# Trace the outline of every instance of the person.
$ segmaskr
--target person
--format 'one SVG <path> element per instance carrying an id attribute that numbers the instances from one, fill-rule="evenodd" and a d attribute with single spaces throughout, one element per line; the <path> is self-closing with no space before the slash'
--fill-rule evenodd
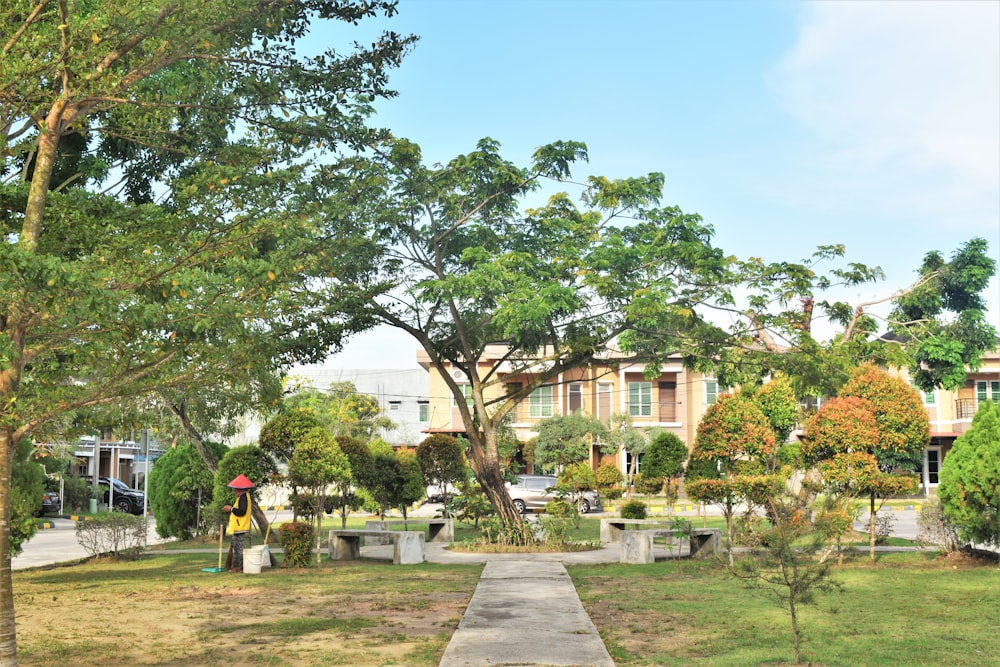
<path id="1" fill-rule="evenodd" d="M 252 499 L 249 490 L 255 486 L 245 475 L 241 474 L 227 485 L 236 490 L 236 500 L 234 504 L 226 504 L 223 509 L 230 513 L 229 526 L 233 556 L 230 570 L 239 572 L 243 571 L 243 556 L 244 550 L 251 526 L 252 506 Z"/>

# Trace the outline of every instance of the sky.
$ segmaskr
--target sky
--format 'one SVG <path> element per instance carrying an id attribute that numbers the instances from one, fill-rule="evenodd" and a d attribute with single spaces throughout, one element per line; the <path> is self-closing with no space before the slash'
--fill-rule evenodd
<path id="1" fill-rule="evenodd" d="M 662 172 L 666 181 L 662 203 L 699 215 L 716 231 L 714 243 L 730 254 L 774 261 L 807 259 L 820 244 L 845 244 L 848 260 L 882 267 L 887 280 L 843 296 L 853 303 L 884 298 L 912 283 L 925 253 L 936 249 L 948 257 L 973 236 L 987 239 L 992 257 L 1000 262 L 1000 1 L 759 1 L 400 0 L 396 17 L 347 31 L 320 29 L 309 38 L 325 46 L 344 48 L 344 35 L 366 44 L 378 28 L 421 37 L 390 80 L 399 97 L 380 104 L 374 123 L 420 144 L 427 162 L 442 162 L 473 149 L 481 137 L 497 139 L 506 158 L 526 166 L 535 148 L 559 139 L 585 141 L 590 161 L 574 169 L 574 181 L 593 175 L 621 178 Z M 325 362 L 331 368 L 415 368 L 417 344 L 400 332 L 380 328 L 358 336 Z M 995 277 L 987 291 L 991 323 L 1000 328 L 1000 283 Z"/>

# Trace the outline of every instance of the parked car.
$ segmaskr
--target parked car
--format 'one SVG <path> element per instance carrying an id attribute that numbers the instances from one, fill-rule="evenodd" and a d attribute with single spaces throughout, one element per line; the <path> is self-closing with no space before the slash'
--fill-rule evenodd
<path id="1" fill-rule="evenodd" d="M 127 512 L 136 515 L 142 515 L 144 510 L 145 497 L 142 491 L 128 487 L 125 483 L 115 478 L 99 477 L 99 484 L 103 491 L 102 502 L 111 507 L 113 511 Z M 109 489 L 114 486 L 113 499 Z M 89 484 L 93 478 L 87 478 Z"/>
<path id="2" fill-rule="evenodd" d="M 444 489 L 437 485 L 430 485 L 426 487 L 427 502 L 432 503 L 440 503 L 444 502 L 445 490 L 449 498 L 452 498 L 460 494 L 460 491 L 450 484 L 447 484 Z"/>
<path id="3" fill-rule="evenodd" d="M 39 512 L 39 516 L 58 513 L 61 511 L 61 503 L 59 494 L 54 491 L 45 491 L 42 496 L 42 500 Z"/>
<path id="4" fill-rule="evenodd" d="M 516 482 L 508 485 L 507 490 L 517 510 L 522 514 L 530 510 L 542 510 L 548 502 L 559 499 L 555 491 L 557 483 L 557 478 L 553 476 L 527 475 L 518 475 Z M 581 513 L 587 513 L 593 511 L 601 511 L 602 507 L 599 493 L 589 490 L 584 492 L 578 500 L 578 507 Z"/>

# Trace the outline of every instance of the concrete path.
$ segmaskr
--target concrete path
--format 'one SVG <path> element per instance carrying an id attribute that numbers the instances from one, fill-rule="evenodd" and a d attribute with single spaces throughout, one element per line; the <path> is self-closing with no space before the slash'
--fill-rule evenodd
<path id="1" fill-rule="evenodd" d="M 614 663 L 590 618 L 584 610 L 571 579 L 561 562 L 529 560 L 488 560 L 468 607 L 441 660 L 438 667 L 481 667 L 494 666 L 515 667 L 568 666 L 614 667 Z"/>

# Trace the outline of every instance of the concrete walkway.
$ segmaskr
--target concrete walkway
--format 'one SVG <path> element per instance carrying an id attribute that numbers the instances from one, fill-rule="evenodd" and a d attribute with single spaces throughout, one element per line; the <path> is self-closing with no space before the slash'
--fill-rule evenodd
<path id="1" fill-rule="evenodd" d="M 590 618 L 584 610 L 571 579 L 561 562 L 546 560 L 498 560 L 488 560 L 468 607 L 440 662 L 438 667 L 478 667 L 495 666 L 514 667 L 573 666 L 614 667 L 614 663 Z"/>

